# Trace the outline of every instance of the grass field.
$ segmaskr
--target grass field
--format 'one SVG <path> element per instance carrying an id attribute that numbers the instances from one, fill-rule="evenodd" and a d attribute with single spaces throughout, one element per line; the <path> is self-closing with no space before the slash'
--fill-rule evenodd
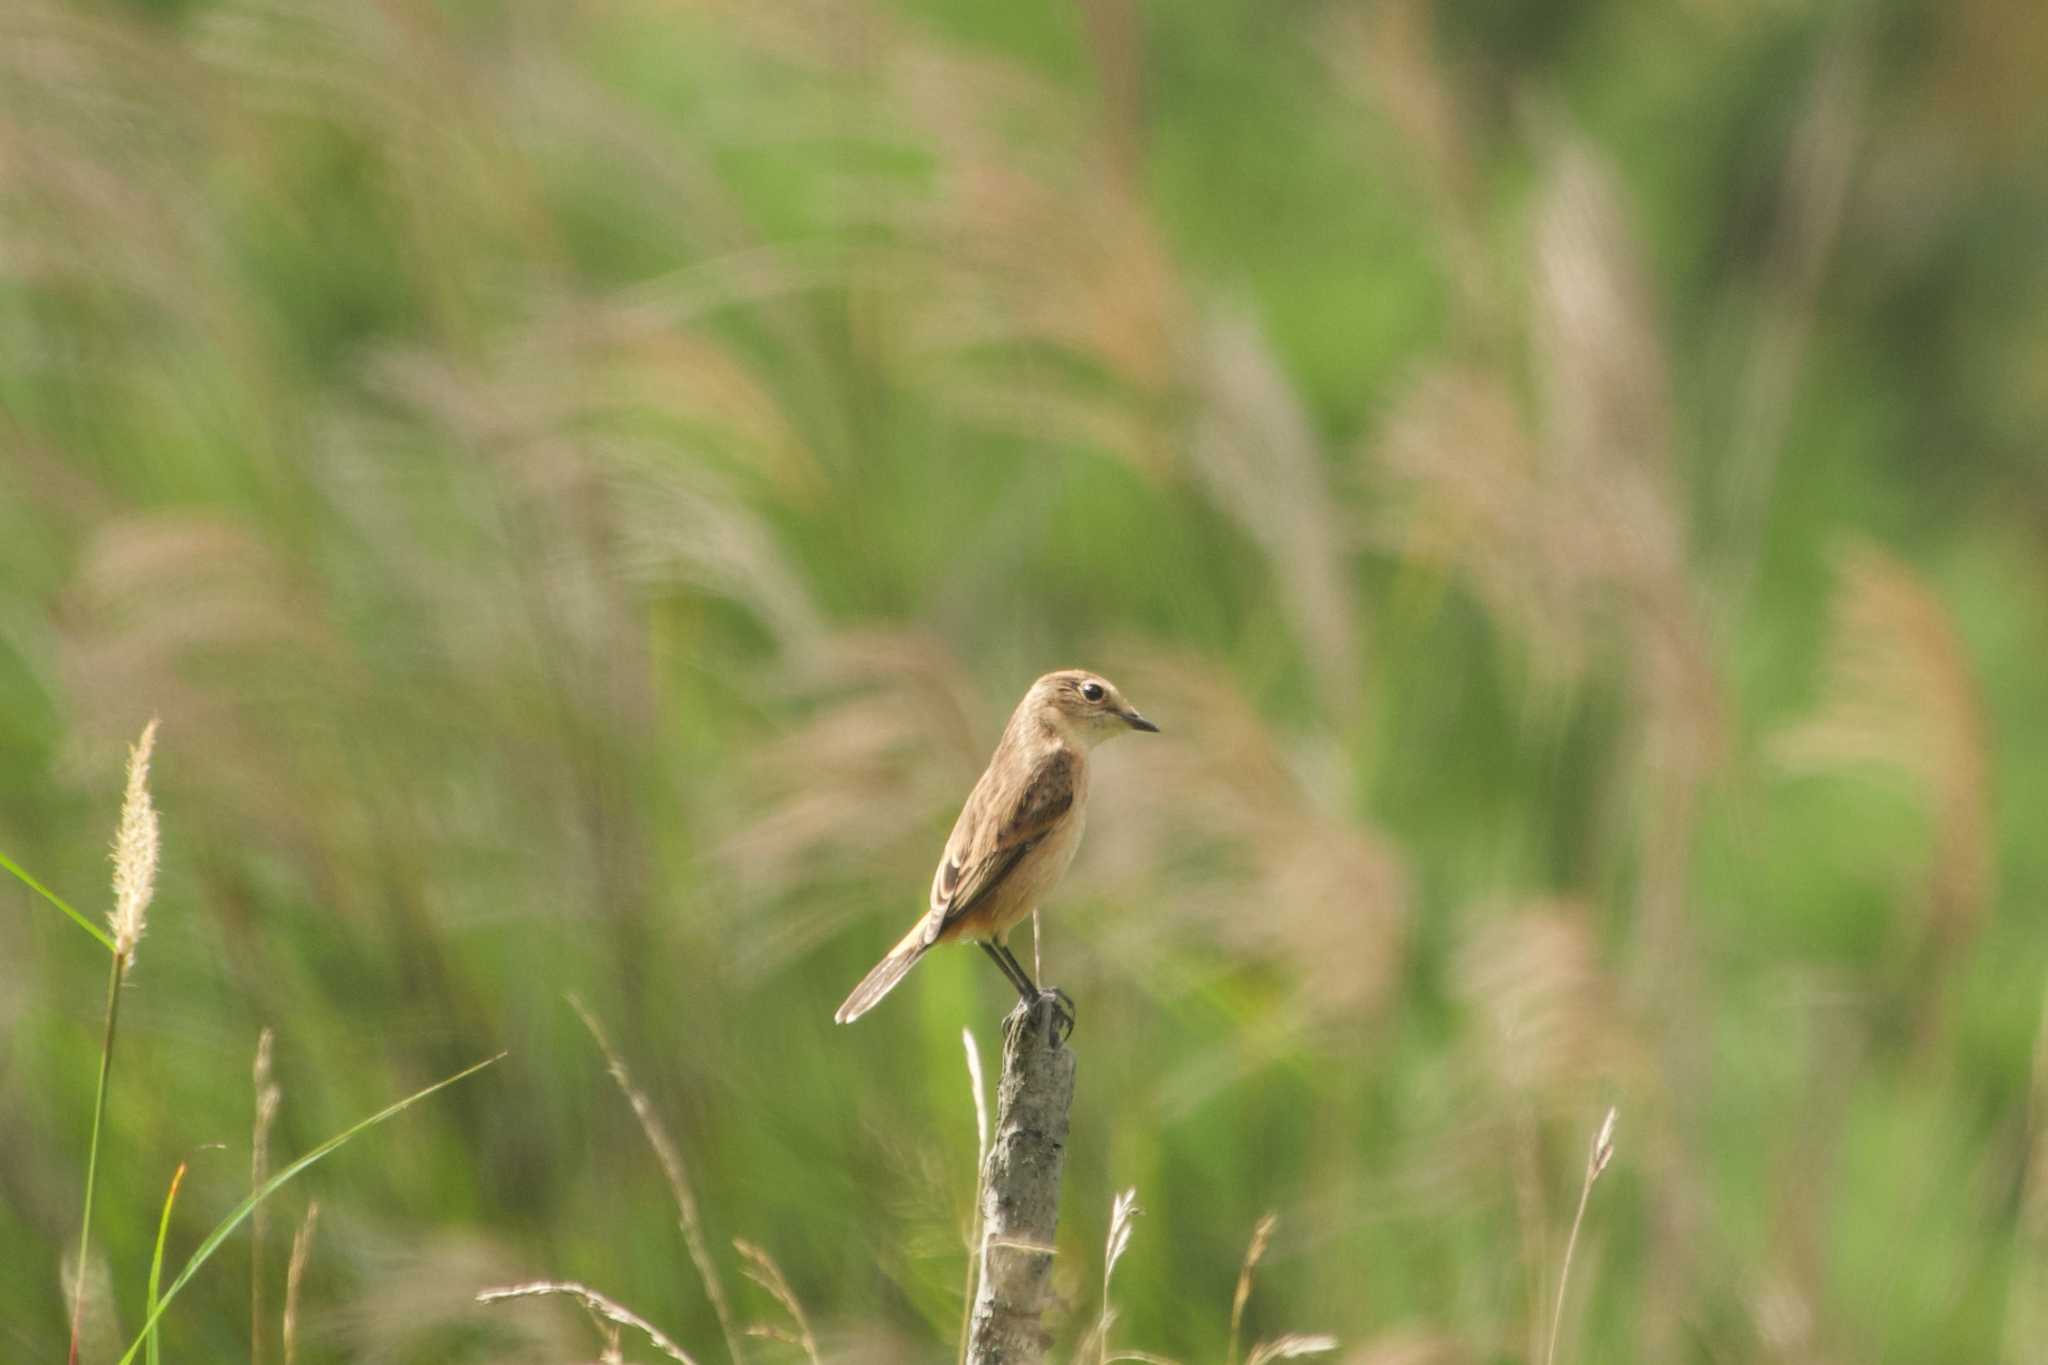
<path id="1" fill-rule="evenodd" d="M 2004 0 L 1799 3 L 904 4 L 12 0 L 0 41 L 0 851 L 99 924 L 130 748 L 152 716 L 162 864 L 121 1002 L 98 1130 L 109 951 L 14 878 L 0 877 L 0 1361 L 65 1362 L 92 1133 L 99 1133 L 78 1360 L 113 1363 L 143 1327 L 161 1215 L 166 1282 L 263 1177 L 388 1105 L 502 1051 L 505 1059 L 361 1133 L 255 1208 L 162 1316 L 162 1361 L 563 1362 L 598 1359 L 606 1338 L 566 1300 L 477 1305 L 483 1288 L 576 1280 L 637 1312 L 698 1360 L 934 1361 L 956 1354 L 977 1146 L 962 1027 L 993 1066 L 1007 987 L 977 952 L 936 953 L 871 1017 L 838 1029 L 832 1009 L 919 910 L 946 830 L 1017 695 L 1050 667 L 1099 668 L 1167 732 L 1100 752 L 1087 843 L 1032 952 L 1077 1002 L 1079 1075 L 1059 1250 L 1058 1359 L 1128 1351 L 1233 1365 L 1287 1333 L 1331 1333 L 1356 1365 L 1542 1362 L 1593 1133 L 1617 1109 L 1614 1161 L 1590 1193 L 1560 1319 L 1558 1361 L 2036 1362 L 2048 1358 L 2048 450 L 2048 10 Z M 692 1220 L 570 995 L 608 1035 L 694 1195 Z M 1107 1345 L 1097 1338 L 1113 1199 L 1135 1188 Z M 1241 1266 L 1267 1214 L 1275 1219 L 1233 1333 Z"/>

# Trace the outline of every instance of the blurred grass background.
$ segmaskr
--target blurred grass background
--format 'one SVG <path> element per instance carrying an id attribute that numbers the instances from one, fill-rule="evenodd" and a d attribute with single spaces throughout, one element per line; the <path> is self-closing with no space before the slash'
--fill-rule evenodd
<path id="1" fill-rule="evenodd" d="M 958 1031 L 971 1025 L 991 1061 L 1006 987 L 976 954 L 937 956 L 869 1021 L 836 1030 L 832 1007 L 917 911 L 945 830 L 1017 694 L 1055 665 L 1103 669 L 1168 732 L 1102 754 L 1089 843 L 1046 927 L 1045 972 L 1079 1001 L 1081 1069 L 1061 1242 L 1062 1341 L 1093 1322 L 1111 1194 L 1133 1184 L 1146 1210 L 1118 1272 L 1118 1346 L 1221 1359 L 1238 1261 L 1261 1213 L 1280 1214 L 1245 1335 L 1324 1329 L 1374 1365 L 1537 1360 L 1588 1139 L 1612 1102 L 1621 1154 L 1595 1194 L 1566 1310 L 1565 1357 L 1585 1361 L 2039 1361 L 2048 1338 L 2048 1138 L 2038 1130 L 2048 878 L 2048 254 L 2048 11 L 2016 0 L 1132 4 L 196 0 L 10 5 L 0 34 L 0 846 L 83 907 L 100 904 L 125 744 L 157 713 L 166 870 L 124 1006 L 94 1244 L 128 1333 L 171 1170 L 194 1163 L 171 1230 L 174 1262 L 247 1187 L 255 1038 L 275 1027 L 276 1159 L 501 1046 L 513 1057 L 348 1149 L 279 1199 L 256 1267 L 273 1312 L 304 1200 L 321 1200 L 298 1355 L 308 1361 L 590 1360 L 598 1341 L 568 1308 L 475 1308 L 481 1286 L 541 1274 L 583 1280 L 636 1307 L 709 1362 L 722 1352 L 660 1172 L 563 995 L 589 1000 L 678 1136 L 741 1318 L 775 1319 L 729 1249 L 742 1236 L 778 1258 L 834 1360 L 951 1358 L 975 1145 Z M 79 931 L 13 886 L 0 898 L 0 1357 L 61 1360 L 105 965 Z M 246 1236 L 171 1311 L 168 1360 L 253 1359 Z"/>

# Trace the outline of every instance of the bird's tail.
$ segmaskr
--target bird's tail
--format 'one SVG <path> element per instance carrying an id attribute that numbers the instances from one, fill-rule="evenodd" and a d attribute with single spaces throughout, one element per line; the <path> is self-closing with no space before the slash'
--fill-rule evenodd
<path id="1" fill-rule="evenodd" d="M 921 923 L 911 930 L 862 980 L 836 1012 L 835 1022 L 843 1024 L 852 1022 L 871 1009 L 898 984 L 929 948 Z"/>

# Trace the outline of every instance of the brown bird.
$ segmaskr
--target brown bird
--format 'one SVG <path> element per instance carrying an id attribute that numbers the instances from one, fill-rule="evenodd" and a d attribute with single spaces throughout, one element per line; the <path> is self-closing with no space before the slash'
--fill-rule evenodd
<path id="1" fill-rule="evenodd" d="M 1129 705 L 1109 680 L 1081 670 L 1064 670 L 1038 678 L 1013 713 L 989 763 L 960 813 L 935 873 L 926 914 L 853 991 L 835 1014 L 836 1023 L 850 1023 L 875 1006 L 935 944 L 963 940 L 979 942 L 1026 1002 L 1049 1001 L 1069 1030 L 1073 1024 L 1071 1005 L 1059 991 L 1042 992 L 1004 942 L 1010 929 L 1039 905 L 1071 864 L 1084 829 L 1089 750 L 1126 730 L 1157 732 L 1159 728 Z"/>

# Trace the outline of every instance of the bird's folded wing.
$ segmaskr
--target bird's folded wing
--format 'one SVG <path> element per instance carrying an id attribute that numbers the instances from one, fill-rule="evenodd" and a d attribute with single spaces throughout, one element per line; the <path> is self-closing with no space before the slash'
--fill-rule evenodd
<path id="1" fill-rule="evenodd" d="M 1008 877 L 1022 858 L 1069 812 L 1074 802 L 1075 768 L 1071 753 L 1057 748 L 1027 767 L 1008 769 L 999 761 L 992 764 L 964 807 L 934 877 L 929 911 L 923 924 L 926 943 L 935 942 L 945 925 L 970 913 Z"/>

